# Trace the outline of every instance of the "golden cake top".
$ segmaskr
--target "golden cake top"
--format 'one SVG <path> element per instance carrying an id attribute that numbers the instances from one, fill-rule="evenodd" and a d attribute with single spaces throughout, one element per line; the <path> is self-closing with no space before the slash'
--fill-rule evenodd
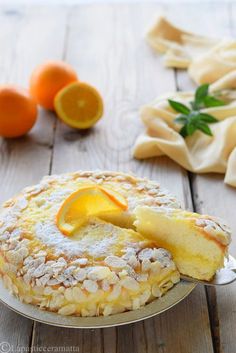
<path id="1" fill-rule="evenodd" d="M 80 257 L 87 247 L 87 254 L 94 256 L 95 251 L 99 257 L 105 251 L 105 247 L 110 241 L 116 243 L 118 239 L 114 230 L 109 223 L 100 224 L 98 228 L 102 228 L 105 234 L 113 233 L 113 241 L 111 236 L 104 246 L 100 238 L 97 250 L 95 244 L 84 241 L 84 234 L 93 231 L 97 226 L 97 221 L 82 228 L 76 236 L 76 242 L 71 238 L 67 238 L 60 232 L 55 223 L 55 217 L 63 201 L 72 193 L 78 189 L 82 185 L 95 184 L 108 186 L 122 194 L 126 197 L 128 204 L 128 210 L 122 213 L 122 217 L 116 219 L 112 219 L 113 223 L 126 222 L 125 226 L 132 228 L 134 208 L 140 205 L 158 206 L 179 207 L 175 199 L 160 188 L 159 184 L 145 179 L 140 179 L 129 175 L 110 172 L 75 172 L 77 173 L 66 174 L 58 176 L 50 176 L 46 177 L 37 185 L 24 189 L 20 195 L 13 199 L 6 202 L 0 220 L 3 224 L 0 231 L 9 228 L 13 228 L 20 232 L 30 233 L 31 237 L 40 242 L 54 248 L 55 252 L 59 254 L 62 253 L 68 256 L 80 255 Z M 83 234 L 83 240 L 80 235 Z M 74 245 L 71 247 L 72 241 Z"/>

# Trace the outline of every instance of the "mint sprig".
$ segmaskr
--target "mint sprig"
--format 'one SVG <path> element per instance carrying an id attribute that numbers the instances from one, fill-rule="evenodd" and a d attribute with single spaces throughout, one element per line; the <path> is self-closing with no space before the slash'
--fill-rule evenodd
<path id="1" fill-rule="evenodd" d="M 168 101 L 170 105 L 176 112 L 180 113 L 174 121 L 178 123 L 183 125 L 179 132 L 184 138 L 192 135 L 197 130 L 201 130 L 205 135 L 213 136 L 212 132 L 208 124 L 219 122 L 216 118 L 209 114 L 203 113 L 200 109 L 219 106 L 225 105 L 224 102 L 209 94 L 209 84 L 203 84 L 197 88 L 194 97 L 194 101 L 190 102 L 191 108 L 182 103 L 169 99 Z"/>

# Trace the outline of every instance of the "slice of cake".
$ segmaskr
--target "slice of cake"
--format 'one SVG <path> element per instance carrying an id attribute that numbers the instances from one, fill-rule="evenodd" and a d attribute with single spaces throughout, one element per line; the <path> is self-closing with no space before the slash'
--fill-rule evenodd
<path id="1" fill-rule="evenodd" d="M 136 220 L 134 224 L 139 233 L 152 240 L 156 241 L 157 245 L 170 251 L 180 273 L 196 278 L 196 279 L 209 280 L 213 277 L 216 271 L 224 266 L 224 257 L 227 256 L 228 247 L 230 240 L 230 231 L 221 221 L 213 217 L 190 212 L 178 209 L 159 207 L 152 207 L 140 206 L 135 210 Z"/>

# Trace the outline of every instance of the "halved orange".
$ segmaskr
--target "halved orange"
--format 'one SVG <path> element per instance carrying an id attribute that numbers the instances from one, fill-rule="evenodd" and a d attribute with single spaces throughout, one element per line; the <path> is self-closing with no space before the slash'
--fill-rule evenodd
<path id="1" fill-rule="evenodd" d="M 102 117 L 103 111 L 103 102 L 102 98 L 97 90 L 89 84 L 81 82 L 75 82 L 68 85 L 58 92 L 54 100 L 54 104 L 55 110 L 59 118 L 65 123 L 71 127 L 81 129 L 86 129 L 91 127 Z"/>
<path id="2" fill-rule="evenodd" d="M 112 189 L 94 185 L 90 185 L 82 187 L 72 194 L 64 201 L 59 210 L 56 217 L 56 223 L 61 232 L 66 235 L 70 235 L 77 229 L 82 225 L 85 224 L 89 217 L 103 215 L 108 213 L 117 212 L 121 212 L 127 209 L 127 200 L 120 194 Z"/>

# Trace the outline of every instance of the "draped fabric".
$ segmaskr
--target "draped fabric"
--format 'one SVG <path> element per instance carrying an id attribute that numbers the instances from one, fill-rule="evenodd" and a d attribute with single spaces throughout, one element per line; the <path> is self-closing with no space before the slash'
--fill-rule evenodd
<path id="1" fill-rule="evenodd" d="M 225 174 L 225 183 L 230 185 L 236 187 L 236 101 L 223 106 L 204 109 L 203 111 L 217 118 L 219 122 L 210 125 L 214 136 L 209 136 L 197 130 L 192 136 L 189 136 L 184 139 L 178 132 L 181 126 L 173 121 L 178 114 L 170 107 L 167 99 L 170 98 L 188 105 L 193 98 L 193 93 L 189 92 L 175 93 L 160 97 L 153 102 L 145 106 L 141 110 L 141 118 L 145 126 L 145 132 L 138 137 L 135 144 L 133 154 L 138 159 L 143 159 L 151 157 L 165 155 L 186 169 L 193 172 L 200 173 L 212 172 Z"/>
<path id="2" fill-rule="evenodd" d="M 207 83 L 212 83 L 214 82 L 228 73 L 236 69 L 236 41 L 232 39 L 223 39 L 207 37 L 185 31 L 176 27 L 163 16 L 159 16 L 155 23 L 150 29 L 147 34 L 147 41 L 155 51 L 164 54 L 164 63 L 167 67 L 187 69 L 190 76 L 197 84 Z"/>

